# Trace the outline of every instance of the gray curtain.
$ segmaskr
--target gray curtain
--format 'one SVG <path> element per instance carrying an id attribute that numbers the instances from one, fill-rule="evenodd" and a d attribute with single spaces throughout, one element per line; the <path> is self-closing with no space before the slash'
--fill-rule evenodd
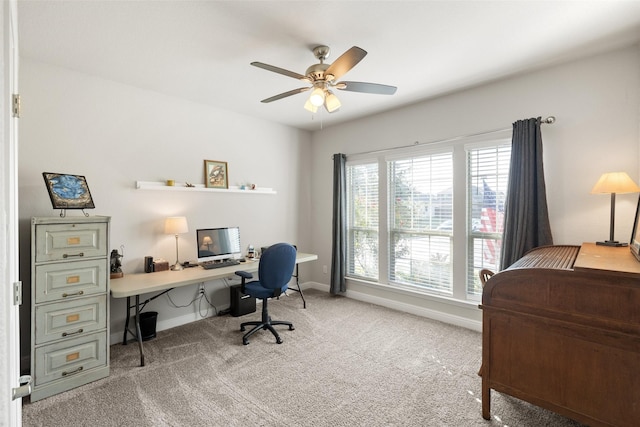
<path id="1" fill-rule="evenodd" d="M 343 154 L 334 154 L 333 157 L 334 170 L 333 175 L 333 197 L 332 260 L 331 271 L 330 294 L 336 294 L 342 292 L 346 292 L 345 278 L 346 258 L 346 169 L 346 156 Z"/>
<path id="2" fill-rule="evenodd" d="M 513 125 L 512 150 L 507 194 L 505 203 L 504 232 L 502 244 L 500 270 L 505 269 L 520 258 L 529 250 L 536 247 L 553 244 L 552 236 L 548 213 L 543 165 L 543 155 L 541 131 L 541 117 L 516 121 Z"/>

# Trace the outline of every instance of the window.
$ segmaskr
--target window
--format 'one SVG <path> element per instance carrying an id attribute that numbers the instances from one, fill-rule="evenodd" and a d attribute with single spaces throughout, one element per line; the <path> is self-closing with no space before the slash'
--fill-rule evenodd
<path id="1" fill-rule="evenodd" d="M 482 289 L 478 274 L 481 268 L 487 268 L 495 272 L 499 270 L 504 216 L 504 204 L 508 180 L 511 149 L 511 145 L 507 143 L 479 148 L 467 149 L 468 163 L 468 194 L 469 220 L 468 247 L 469 251 L 467 273 L 467 294 L 481 296 Z"/>
<path id="2" fill-rule="evenodd" d="M 510 132 L 498 137 L 494 135 L 477 138 L 462 138 L 435 145 L 433 149 L 427 146 L 405 148 L 393 151 L 391 155 L 358 156 L 357 160 L 349 159 L 347 163 L 348 231 L 348 277 L 372 281 L 399 288 L 445 296 L 460 300 L 478 300 L 482 291 L 478 276 L 479 270 L 485 267 L 497 272 L 499 266 L 505 199 L 511 151 Z"/>
<path id="3" fill-rule="evenodd" d="M 374 280 L 378 280 L 378 231 L 379 215 L 378 192 L 378 163 L 370 163 L 347 166 L 347 191 L 348 239 L 347 243 L 348 275 Z"/>
<path id="4" fill-rule="evenodd" d="M 451 253 L 452 243 L 451 239 L 453 204 L 453 156 L 449 153 L 411 157 L 388 162 L 389 200 L 389 255 L 389 281 L 396 284 L 416 286 L 436 291 L 451 293 L 452 265 Z"/>

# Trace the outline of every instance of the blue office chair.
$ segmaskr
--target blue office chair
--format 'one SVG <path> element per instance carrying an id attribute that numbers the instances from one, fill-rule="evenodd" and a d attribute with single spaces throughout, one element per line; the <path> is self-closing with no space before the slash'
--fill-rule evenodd
<path id="1" fill-rule="evenodd" d="M 265 250 L 261 256 L 259 267 L 259 280 L 248 282 L 245 281 L 253 278 L 252 274 L 244 271 L 237 271 L 236 274 L 242 277 L 241 292 L 262 300 L 262 321 L 253 321 L 241 323 L 240 331 L 245 331 L 245 327 L 249 325 L 256 325 L 243 336 L 243 345 L 249 345 L 248 338 L 259 330 L 264 329 L 270 330 L 276 338 L 276 343 L 281 344 L 282 340 L 273 326 L 278 325 L 288 325 L 290 331 L 295 329 L 291 322 L 281 321 L 272 321 L 268 313 L 267 302 L 269 298 L 278 297 L 287 290 L 289 281 L 291 280 L 296 262 L 296 250 L 292 245 L 284 243 L 278 243 Z"/>

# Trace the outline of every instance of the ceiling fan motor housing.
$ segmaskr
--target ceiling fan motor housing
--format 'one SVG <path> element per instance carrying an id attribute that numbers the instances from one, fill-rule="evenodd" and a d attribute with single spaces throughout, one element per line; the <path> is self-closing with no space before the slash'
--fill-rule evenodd
<path id="1" fill-rule="evenodd" d="M 325 71 L 329 68 L 330 64 L 319 63 L 311 66 L 306 70 L 306 76 L 313 80 L 311 81 L 325 80 Z"/>

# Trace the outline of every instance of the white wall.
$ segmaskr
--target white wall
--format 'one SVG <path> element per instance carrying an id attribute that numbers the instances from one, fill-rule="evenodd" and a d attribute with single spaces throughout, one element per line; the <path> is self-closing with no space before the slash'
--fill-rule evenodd
<path id="1" fill-rule="evenodd" d="M 439 140 L 511 127 L 513 121 L 533 117 L 554 115 L 558 121 L 552 125 L 543 125 L 544 155 L 548 202 L 554 239 L 556 244 L 579 244 L 585 241 L 606 240 L 609 235 L 609 197 L 605 195 L 590 195 L 591 188 L 603 172 L 623 170 L 640 183 L 639 157 L 640 47 L 634 46 L 602 55 L 508 79 L 435 99 L 391 112 L 315 132 L 312 147 L 313 170 L 312 191 L 317 201 L 314 205 L 313 216 L 312 252 L 319 254 L 319 261 L 312 265 L 312 279 L 323 284 L 329 284 L 329 275 L 322 273 L 322 265 L 330 265 L 331 251 L 332 161 L 331 154 L 340 152 L 348 154 Z M 480 320 L 480 313 L 475 304 L 465 305 L 349 282 L 347 287 L 355 296 L 429 315 L 446 310 L 445 320 L 452 315 L 474 320 Z M 616 209 L 616 240 L 629 241 L 638 194 L 618 195 Z"/>
<path id="2" fill-rule="evenodd" d="M 86 176 L 96 207 L 87 213 L 112 216 L 111 249 L 124 248 L 123 268 L 125 273 L 143 272 L 143 256 L 163 257 L 171 263 L 175 260 L 175 237 L 162 234 L 165 216 L 184 215 L 188 219 L 190 234 L 180 236 L 180 260 L 195 260 L 195 232 L 197 228 L 240 225 L 242 247 L 252 244 L 258 247 L 284 241 L 297 244 L 301 251 L 310 251 L 309 230 L 300 220 L 309 217 L 310 202 L 309 195 L 310 133 L 225 111 L 28 60 L 23 58 L 21 64 L 23 112 L 21 120 L 20 161 L 21 274 L 27 288 L 29 283 L 29 223 L 32 216 L 56 216 L 60 213 L 52 209 L 41 172 L 60 172 Z M 248 182 L 277 190 L 277 195 L 165 192 L 136 190 L 135 181 L 161 181 L 173 179 L 179 182 L 203 183 L 204 159 L 228 161 L 229 185 Z M 148 305 L 146 310 L 158 310 L 158 330 L 198 318 L 197 308 L 177 309 L 169 306 L 165 296 Z M 120 337 L 124 323 L 125 305 L 123 301 L 111 299 L 112 336 Z M 206 283 L 206 289 L 220 309 L 229 305 L 229 294 L 222 282 Z M 189 302 L 197 291 L 197 286 L 170 292 L 176 303 Z M 23 313 L 23 355 L 28 354 L 29 317 Z M 80 211 L 68 210 L 67 216 L 81 215 Z M 306 269 L 301 265 L 300 273 L 304 282 Z"/>
<path id="3" fill-rule="evenodd" d="M 301 268 L 304 281 L 314 281 L 322 287 L 329 284 L 329 275 L 322 272 L 331 260 L 332 153 L 343 152 L 348 154 L 507 128 L 517 119 L 554 115 L 558 122 L 543 126 L 548 201 L 555 242 L 575 244 L 608 238 L 609 197 L 588 194 L 602 172 L 624 170 L 640 182 L 640 48 L 636 46 L 516 77 L 417 104 L 413 106 L 308 134 L 281 126 L 23 59 L 21 73 L 23 116 L 21 122 L 20 175 L 21 258 L 22 280 L 29 284 L 29 217 L 58 214 L 51 207 L 41 175 L 43 171 L 72 173 L 86 176 L 97 206 L 90 214 L 112 215 L 111 248 L 124 245 L 124 272 L 141 271 L 144 255 L 174 259 L 174 238 L 161 234 L 164 216 L 186 214 L 192 231 L 201 226 L 240 225 L 243 246 L 268 244 L 280 239 L 296 242 L 303 251 L 317 253 L 320 259 Z M 480 313 L 475 303 L 465 304 L 349 281 L 349 295 L 470 327 L 479 327 Z M 228 161 L 232 185 L 243 179 L 278 190 L 277 196 L 224 195 L 147 192 L 134 189 L 134 181 L 172 179 L 202 183 L 203 158 Z M 617 206 L 616 238 L 625 242 L 630 234 L 637 195 L 619 195 Z M 159 311 L 159 329 L 198 317 L 192 308 L 178 310 L 168 306 L 164 296 L 147 308 Z M 123 301 L 112 301 L 112 336 L 118 336 L 123 322 Z M 194 259 L 194 245 L 192 234 L 181 239 L 181 259 Z M 228 295 L 219 291 L 221 284 L 207 284 L 219 304 L 228 304 Z M 175 292 L 176 303 L 190 300 L 196 288 Z M 23 329 L 28 331 L 28 315 L 22 317 Z"/>

